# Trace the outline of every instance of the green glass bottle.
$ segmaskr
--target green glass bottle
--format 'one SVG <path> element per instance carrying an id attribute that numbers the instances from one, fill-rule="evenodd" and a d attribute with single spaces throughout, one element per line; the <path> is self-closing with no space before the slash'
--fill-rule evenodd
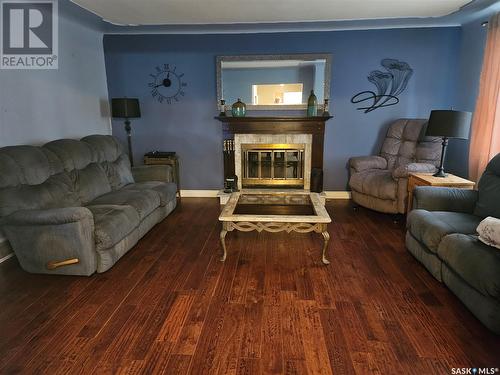
<path id="1" fill-rule="evenodd" d="M 242 102 L 240 98 L 238 98 L 237 102 L 235 102 L 232 106 L 232 115 L 235 117 L 244 117 L 246 114 L 246 107 L 245 103 Z"/>
<path id="2" fill-rule="evenodd" d="M 312 89 L 310 95 L 308 99 L 307 112 L 307 116 L 309 117 L 313 117 L 317 116 L 317 98 L 315 95 L 313 90 Z"/>

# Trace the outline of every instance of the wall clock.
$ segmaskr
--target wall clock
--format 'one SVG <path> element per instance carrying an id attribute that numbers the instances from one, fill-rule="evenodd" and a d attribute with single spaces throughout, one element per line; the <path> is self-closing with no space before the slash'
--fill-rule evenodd
<path id="1" fill-rule="evenodd" d="M 147 83 L 151 90 L 152 97 L 161 103 L 165 102 L 169 104 L 179 101 L 180 97 L 185 95 L 184 89 L 187 85 L 187 83 L 183 81 L 184 73 L 177 72 L 175 66 L 173 67 L 168 64 L 164 64 L 163 66 L 157 66 L 155 69 L 155 73 L 149 75 L 154 81 Z"/>

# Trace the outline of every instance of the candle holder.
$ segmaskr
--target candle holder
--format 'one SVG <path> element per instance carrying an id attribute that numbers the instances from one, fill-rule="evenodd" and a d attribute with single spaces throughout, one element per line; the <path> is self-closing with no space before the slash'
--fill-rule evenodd
<path id="1" fill-rule="evenodd" d="M 326 117 L 330 116 L 329 109 L 329 99 L 324 99 L 324 105 L 323 112 L 323 116 Z"/>
<path id="2" fill-rule="evenodd" d="M 219 116 L 223 117 L 226 116 L 225 104 L 225 100 L 223 99 L 221 99 L 220 102 L 220 106 L 219 106 L 220 111 Z"/>

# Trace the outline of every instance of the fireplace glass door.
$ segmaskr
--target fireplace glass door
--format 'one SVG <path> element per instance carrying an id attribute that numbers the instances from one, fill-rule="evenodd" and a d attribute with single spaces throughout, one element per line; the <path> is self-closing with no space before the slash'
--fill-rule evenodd
<path id="1" fill-rule="evenodd" d="M 243 187 L 253 187 L 278 186 L 303 188 L 304 184 L 304 144 L 244 144 L 242 147 L 242 174 L 243 178 L 242 183 Z"/>

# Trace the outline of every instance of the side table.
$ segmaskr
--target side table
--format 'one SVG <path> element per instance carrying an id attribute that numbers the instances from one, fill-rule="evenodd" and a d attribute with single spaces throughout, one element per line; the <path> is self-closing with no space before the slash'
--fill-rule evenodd
<path id="1" fill-rule="evenodd" d="M 169 165 L 172 167 L 173 175 L 173 179 L 177 186 L 177 194 L 179 198 L 181 197 L 179 164 L 179 157 L 176 155 L 171 155 L 173 156 L 157 157 L 144 156 L 144 165 Z"/>
<path id="2" fill-rule="evenodd" d="M 410 173 L 408 181 L 408 197 L 407 212 L 411 211 L 413 200 L 413 191 L 415 187 L 420 186 L 450 187 L 454 188 L 473 189 L 476 183 L 449 173 L 446 177 L 434 177 L 432 173 Z"/>

